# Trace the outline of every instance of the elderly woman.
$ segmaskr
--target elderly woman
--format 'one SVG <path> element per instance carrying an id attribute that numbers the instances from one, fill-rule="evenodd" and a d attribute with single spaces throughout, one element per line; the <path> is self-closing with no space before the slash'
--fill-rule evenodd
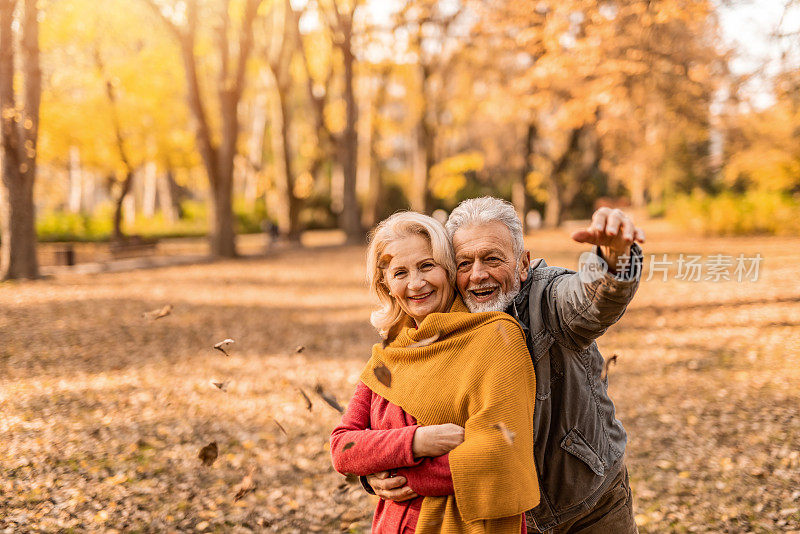
<path id="1" fill-rule="evenodd" d="M 520 327 L 510 316 L 499 312 L 470 314 L 454 290 L 455 268 L 452 249 L 442 224 L 429 217 L 409 211 L 390 216 L 376 228 L 369 247 L 367 265 L 370 290 L 377 295 L 383 307 L 372 314 L 371 321 L 385 341 L 375 346 L 340 424 L 331 434 L 331 452 L 336 471 L 364 476 L 381 471 L 406 478 L 413 493 L 403 502 L 380 500 L 374 516 L 373 533 L 423 533 L 434 532 L 515 534 L 526 531 L 523 512 L 538 505 L 539 494 L 533 456 L 533 431 L 534 383 L 533 368 Z"/>

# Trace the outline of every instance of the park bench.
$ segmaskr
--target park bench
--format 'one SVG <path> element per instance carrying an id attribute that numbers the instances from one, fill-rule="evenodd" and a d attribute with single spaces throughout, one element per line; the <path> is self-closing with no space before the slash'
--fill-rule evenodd
<path id="1" fill-rule="evenodd" d="M 155 253 L 158 244 L 158 240 L 145 238 L 137 235 L 127 236 L 120 240 L 115 240 L 109 243 L 109 251 L 114 259 L 120 259 L 151 255 Z"/>
<path id="2" fill-rule="evenodd" d="M 69 243 L 55 247 L 54 253 L 54 264 L 58 266 L 75 266 L 75 253 L 74 246 Z"/>

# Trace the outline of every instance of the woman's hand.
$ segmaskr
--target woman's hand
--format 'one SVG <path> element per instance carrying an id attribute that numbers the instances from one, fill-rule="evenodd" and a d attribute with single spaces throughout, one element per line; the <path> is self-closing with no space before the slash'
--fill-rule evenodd
<path id="1" fill-rule="evenodd" d="M 431 457 L 440 456 L 448 453 L 464 441 L 464 428 L 458 425 L 448 423 L 439 425 L 421 426 L 416 429 L 413 439 L 412 446 L 412 452 L 415 458 L 424 457 Z"/>

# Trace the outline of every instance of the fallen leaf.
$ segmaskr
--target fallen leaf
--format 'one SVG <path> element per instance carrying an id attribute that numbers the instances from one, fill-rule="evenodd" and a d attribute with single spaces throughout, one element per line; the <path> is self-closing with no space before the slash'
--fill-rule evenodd
<path id="1" fill-rule="evenodd" d="M 217 381 L 215 380 L 211 380 L 210 383 L 214 386 L 220 390 L 224 392 L 228 392 L 227 391 L 228 382 Z"/>
<path id="2" fill-rule="evenodd" d="M 218 457 L 218 447 L 216 441 L 212 441 L 212 442 L 202 448 L 199 452 L 198 457 L 202 462 L 205 466 L 211 466 Z"/>
<path id="3" fill-rule="evenodd" d="M 213 348 L 220 351 L 226 355 L 227 356 L 229 356 L 224 347 L 235 342 L 233 339 L 227 338 L 217 343 L 213 346 Z"/>
<path id="4" fill-rule="evenodd" d="M 159 309 L 149 311 L 142 314 L 146 319 L 156 320 L 170 315 L 173 308 L 171 304 L 167 304 Z"/>
<path id="5" fill-rule="evenodd" d="M 345 451 L 346 451 L 356 445 L 355 444 L 354 442 L 349 442 L 343 446 L 342 450 Z"/>
<path id="6" fill-rule="evenodd" d="M 438 340 L 441 336 L 441 332 L 437 332 L 436 334 L 428 338 L 423 339 L 409 345 L 407 348 L 418 348 L 427 346 Z"/>
<path id="7" fill-rule="evenodd" d="M 601 374 L 601 380 L 605 380 L 608 375 L 609 368 L 612 363 L 616 363 L 618 357 L 617 354 L 613 354 L 605 361 L 602 373 Z"/>
<path id="8" fill-rule="evenodd" d="M 391 387 L 391 380 L 392 378 L 390 370 L 382 363 L 372 369 L 376 377 L 381 383 L 387 387 Z"/>
<path id="9" fill-rule="evenodd" d="M 284 435 L 288 436 L 288 434 L 285 428 L 273 417 L 274 418 L 272 418 L 277 427 L 281 430 Z"/>
<path id="10" fill-rule="evenodd" d="M 306 407 L 308 411 L 312 411 L 313 403 L 303 389 L 298 387 L 298 390 L 306 402 Z"/>
<path id="11" fill-rule="evenodd" d="M 337 401 L 334 396 L 328 393 L 323 389 L 322 385 L 318 383 L 315 387 L 315 391 L 327 404 L 340 413 L 344 413 L 344 409 Z"/>
<path id="12" fill-rule="evenodd" d="M 251 492 L 255 490 L 255 485 L 253 479 L 254 468 L 251 468 L 247 475 L 243 477 L 240 483 L 234 488 L 236 492 L 234 496 L 234 502 L 238 501 Z"/>
<path id="13" fill-rule="evenodd" d="M 302 353 L 305 349 L 306 347 L 302 345 L 300 345 L 295 348 L 295 353 L 300 354 L 298 353 Z"/>
<path id="14" fill-rule="evenodd" d="M 498 429 L 501 433 L 506 442 L 510 445 L 512 445 L 515 437 L 515 433 L 509 430 L 503 422 L 499 422 L 492 427 Z"/>

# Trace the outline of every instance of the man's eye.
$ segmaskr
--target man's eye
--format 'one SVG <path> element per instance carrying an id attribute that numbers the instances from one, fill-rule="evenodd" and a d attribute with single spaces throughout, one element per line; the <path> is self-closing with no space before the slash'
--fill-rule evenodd
<path id="1" fill-rule="evenodd" d="M 463 270 L 469 267 L 470 263 L 466 261 L 465 261 L 458 263 L 457 267 L 459 270 Z"/>

